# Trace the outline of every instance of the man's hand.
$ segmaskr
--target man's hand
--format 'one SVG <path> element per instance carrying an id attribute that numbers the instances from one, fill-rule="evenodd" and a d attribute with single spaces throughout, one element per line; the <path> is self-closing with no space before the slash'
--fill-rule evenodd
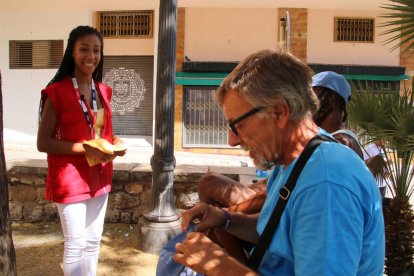
<path id="1" fill-rule="evenodd" d="M 173 256 L 174 261 L 182 264 L 190 268 L 199 273 L 212 276 L 219 275 L 257 275 L 255 272 L 246 267 L 235 259 L 231 257 L 221 248 L 202 233 L 197 232 L 194 232 L 187 234 L 186 239 L 181 243 L 177 243 L 175 246 L 176 252 Z"/>
<path id="2" fill-rule="evenodd" d="M 197 219 L 200 221 L 196 226 L 195 231 L 204 232 L 210 229 L 214 229 L 215 228 L 224 226 L 226 222 L 226 219 L 222 210 L 216 207 L 214 207 L 205 203 L 199 203 L 192 208 L 186 211 L 182 215 L 182 230 L 187 231 L 192 220 Z"/>
<path id="3" fill-rule="evenodd" d="M 213 242 L 202 233 L 198 232 L 193 232 L 188 234 L 185 240 L 181 243 L 175 244 L 176 252 L 173 256 L 174 261 L 178 262 L 200 273 L 206 274 L 216 268 L 223 261 L 219 260 L 227 254 L 217 244 Z"/>

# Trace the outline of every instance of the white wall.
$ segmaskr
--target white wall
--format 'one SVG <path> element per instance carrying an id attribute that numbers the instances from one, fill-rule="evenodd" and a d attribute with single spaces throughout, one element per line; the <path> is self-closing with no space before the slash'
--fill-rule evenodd
<path id="1" fill-rule="evenodd" d="M 89 25 L 94 26 L 95 19 L 92 11 L 85 10 L 83 11 L 78 10 L 71 12 L 50 12 L 32 11 L 28 12 L 24 11 L 18 12 L 12 11 L 4 12 L 0 12 L 0 68 L 2 76 L 4 136 L 5 141 L 10 140 L 33 140 L 37 132 L 38 109 L 41 90 L 45 87 L 57 71 L 57 69 L 9 69 L 9 40 L 36 40 L 63 39 L 65 49 L 67 43 L 67 39 L 71 30 L 78 25 Z M 104 52 L 105 55 L 154 55 L 154 39 L 131 39 L 117 40 L 104 39 Z"/>
<path id="2" fill-rule="evenodd" d="M 383 19 L 378 17 L 379 13 L 367 11 L 363 12 L 334 10 L 308 10 L 308 42 L 307 59 L 308 63 L 339 64 L 366 65 L 380 65 L 399 66 L 398 51 L 389 52 L 391 45 L 383 45 L 383 43 L 388 36 L 378 35 L 386 29 L 377 26 L 383 22 Z M 362 43 L 334 42 L 334 16 L 349 17 L 364 17 L 375 18 L 375 43 Z"/>
<path id="3" fill-rule="evenodd" d="M 40 96 L 40 92 L 55 74 L 57 69 L 9 69 L 9 40 L 21 40 L 64 39 L 66 44 L 67 37 L 71 29 L 80 24 L 92 24 L 92 16 L 87 12 L 78 11 L 69 13 L 61 12 L 57 13 L 43 12 L 0 12 L 0 69 L 2 74 L 3 108 L 4 127 L 7 134 L 9 129 L 15 132 L 33 135 L 37 132 L 37 117 Z M 5 140 L 8 138 L 5 133 Z"/>
<path id="4" fill-rule="evenodd" d="M 278 48 L 277 39 L 278 32 L 277 23 L 277 9 L 253 9 L 203 8 L 186 8 L 185 53 L 192 61 L 238 61 L 254 51 L 266 48 L 274 49 Z M 399 66 L 398 51 L 390 52 L 391 45 L 382 45 L 387 37 L 378 34 L 387 29 L 378 27 L 383 21 L 378 12 L 372 11 L 326 10 L 310 10 L 308 11 L 307 56 L 307 62 L 312 63 L 364 65 L 378 65 Z M 375 43 L 350 43 L 333 41 L 334 16 L 351 17 L 366 17 L 375 18 Z"/>
<path id="5" fill-rule="evenodd" d="M 226 9 L 204 8 L 187 8 L 185 22 L 186 26 L 185 31 L 185 54 L 193 61 L 238 61 L 253 52 L 262 49 L 276 49 L 277 45 L 277 9 Z"/>

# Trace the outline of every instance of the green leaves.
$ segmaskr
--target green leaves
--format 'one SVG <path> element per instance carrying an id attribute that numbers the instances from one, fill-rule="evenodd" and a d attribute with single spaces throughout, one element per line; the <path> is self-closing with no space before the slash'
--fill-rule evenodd
<path id="1" fill-rule="evenodd" d="M 391 50 L 402 49 L 400 55 L 407 53 L 412 56 L 414 49 L 414 1 L 410 0 L 390 0 L 388 1 L 395 4 L 387 4 L 380 7 L 388 10 L 389 12 L 381 16 L 381 17 L 389 19 L 388 21 L 380 25 L 380 27 L 393 27 L 390 29 L 381 33 L 381 35 L 396 34 L 385 40 L 385 44 L 391 43 L 397 40 L 400 40 L 396 45 L 391 48 Z"/>
<path id="2" fill-rule="evenodd" d="M 391 189 L 395 197 L 403 198 L 407 199 L 412 195 L 414 186 L 410 185 L 414 172 L 411 168 L 414 156 L 414 114 L 412 90 L 406 88 L 402 96 L 397 92 L 390 92 L 381 87 L 374 90 L 367 85 L 368 88 L 363 88 L 360 82 L 357 87 L 353 85 L 352 99 L 349 105 L 348 109 L 350 124 L 355 125 L 361 137 L 366 137 L 367 142 L 378 142 L 386 153 L 386 164 L 387 168 L 390 173 L 388 180 Z"/>

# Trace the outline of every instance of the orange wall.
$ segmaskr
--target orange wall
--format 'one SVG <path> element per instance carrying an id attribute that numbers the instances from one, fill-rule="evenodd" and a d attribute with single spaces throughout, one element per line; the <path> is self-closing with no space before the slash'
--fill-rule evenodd
<path id="1" fill-rule="evenodd" d="M 244 151 L 237 148 L 227 149 L 217 149 L 183 148 L 182 146 L 183 136 L 182 138 L 183 128 L 183 86 L 179 85 L 181 86 L 176 86 L 175 93 L 175 107 L 174 130 L 174 151 L 183 151 L 199 153 L 220 154 L 227 154 L 245 156 L 247 155 Z M 185 30 L 185 8 L 179 8 L 177 16 L 176 58 L 176 72 L 182 71 L 182 64 L 184 60 Z"/>
<path id="2" fill-rule="evenodd" d="M 307 34 L 308 10 L 303 8 L 302 9 L 294 8 L 279 8 L 278 11 L 279 19 L 286 16 L 286 10 L 288 11 L 291 23 L 290 30 L 290 47 L 289 51 L 301 60 L 306 63 L 307 61 Z"/>
<path id="3" fill-rule="evenodd" d="M 409 51 L 400 56 L 400 66 L 402 66 L 406 68 L 406 74 L 410 76 L 410 79 L 406 81 L 400 81 L 400 92 L 403 93 L 404 91 L 404 84 L 406 88 L 411 89 L 412 83 L 412 78 L 414 75 L 414 59 L 412 55 L 410 55 L 410 51 Z M 400 49 L 404 49 L 407 47 L 407 43 L 399 49 L 402 50 Z M 410 42 L 411 44 L 414 40 L 411 40 Z"/>

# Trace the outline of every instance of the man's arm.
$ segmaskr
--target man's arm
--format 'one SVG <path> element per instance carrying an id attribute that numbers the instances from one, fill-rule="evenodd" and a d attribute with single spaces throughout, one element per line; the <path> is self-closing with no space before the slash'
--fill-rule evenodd
<path id="1" fill-rule="evenodd" d="M 240 204 L 233 205 L 227 208 L 229 210 L 227 211 L 236 212 L 241 212 L 247 214 L 252 214 L 259 213 L 263 206 L 266 199 L 267 193 L 266 195 L 266 190 L 262 190 L 264 191 L 259 192 L 247 199 L 239 203 Z"/>
<path id="2" fill-rule="evenodd" d="M 250 185 L 240 183 L 230 178 L 218 173 L 213 172 L 209 172 L 201 177 L 198 183 L 198 194 L 201 202 L 205 202 L 205 203 L 219 207 L 229 207 L 240 203 L 251 197 L 257 193 L 266 190 L 266 179 Z"/>
<path id="3" fill-rule="evenodd" d="M 200 221 L 197 225 L 195 230 L 199 232 L 204 232 L 223 227 L 227 224 L 227 219 L 224 212 L 219 208 L 203 203 L 199 203 L 194 207 L 186 211 L 182 215 L 182 227 L 183 231 L 187 231 L 192 220 L 197 219 Z M 226 230 L 237 237 L 250 242 L 254 243 L 258 240 L 259 236 L 256 230 L 256 226 L 259 215 L 258 213 L 249 215 L 247 214 L 233 212 L 229 212 L 230 217 L 229 218 L 230 221 Z"/>

